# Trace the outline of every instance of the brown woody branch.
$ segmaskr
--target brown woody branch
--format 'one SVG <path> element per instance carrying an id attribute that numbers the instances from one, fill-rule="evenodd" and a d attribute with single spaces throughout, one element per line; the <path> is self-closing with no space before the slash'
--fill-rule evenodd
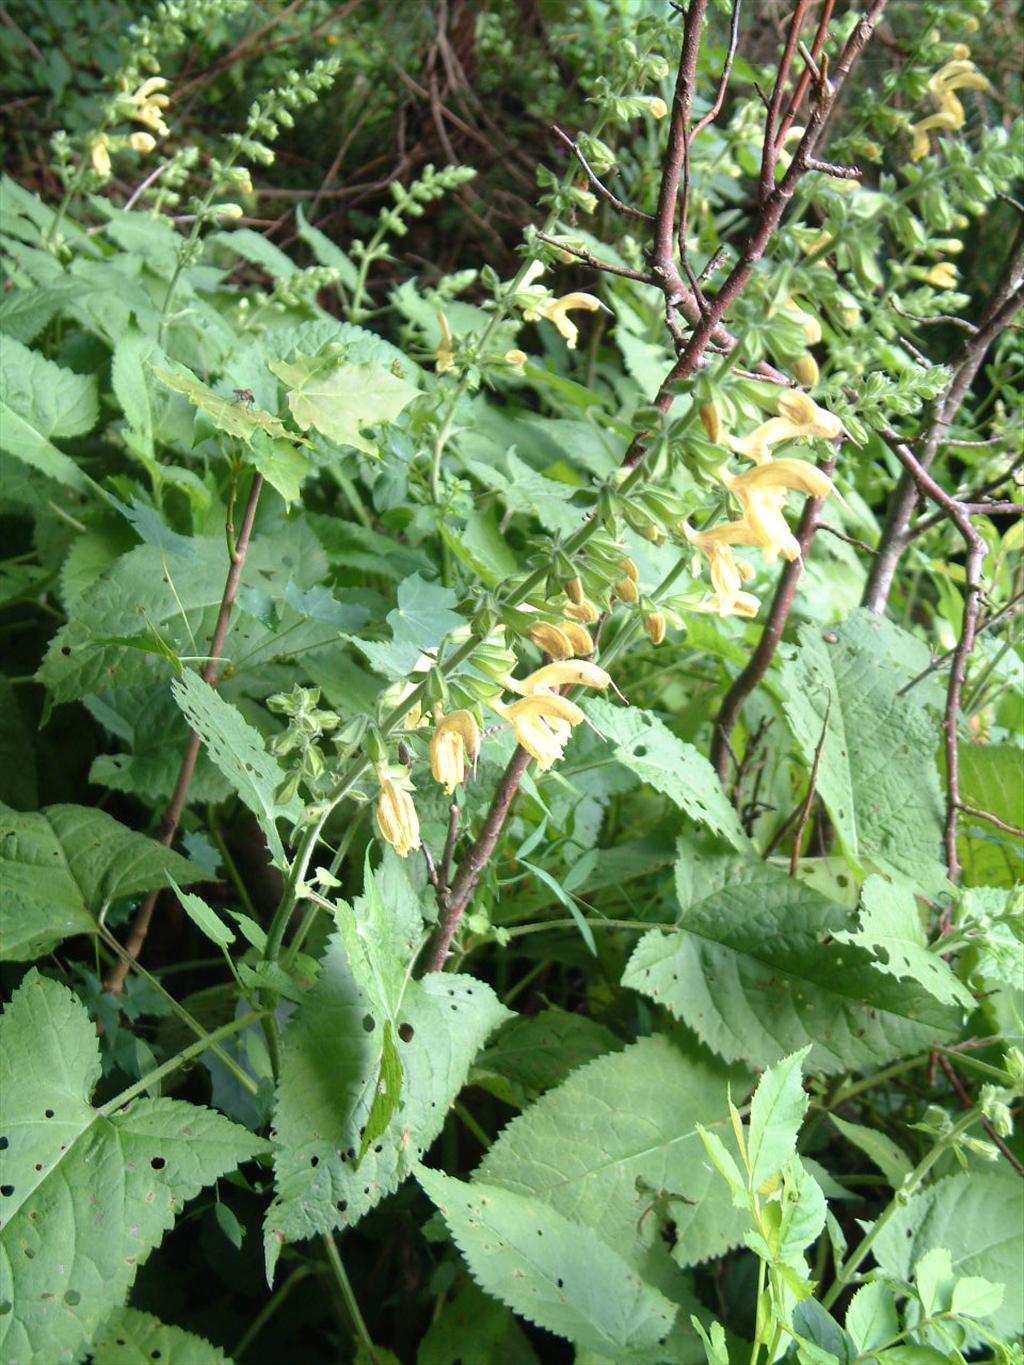
<path id="1" fill-rule="evenodd" d="M 263 476 L 255 473 L 240 530 L 229 557 L 229 567 L 207 662 L 201 673 L 203 680 L 212 686 L 218 680 L 222 653 L 244 566 L 263 483 Z M 199 734 L 191 730 L 173 792 L 161 822 L 159 842 L 167 848 L 172 845 L 185 808 L 201 745 Z M 121 994 L 129 969 L 129 961 L 137 960 L 146 940 L 159 892 L 155 890 L 148 893 L 137 911 L 125 947 L 126 955 L 113 966 L 104 984 L 106 992 Z"/>
<path id="2" fill-rule="evenodd" d="M 653 221 L 653 216 L 622 201 L 608 188 L 592 169 L 577 142 L 571 138 L 557 125 L 552 125 L 554 133 L 573 153 L 593 188 L 618 211 L 625 215 L 649 222 Z"/>

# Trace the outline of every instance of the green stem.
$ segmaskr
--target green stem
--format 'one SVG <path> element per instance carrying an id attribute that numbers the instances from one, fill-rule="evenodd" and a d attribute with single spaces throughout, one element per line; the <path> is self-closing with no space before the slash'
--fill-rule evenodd
<path id="1" fill-rule="evenodd" d="M 274 1294 L 270 1297 L 249 1325 L 231 1353 L 232 1360 L 238 1361 L 279 1308 L 292 1289 L 303 1279 L 314 1273 L 312 1266 L 300 1266 L 293 1271 Z"/>
<path id="2" fill-rule="evenodd" d="M 362 1314 L 333 1237 L 329 1234 L 324 1234 L 323 1241 L 328 1260 L 337 1282 L 357 1336 L 362 1343 L 372 1365 L 380 1365 L 380 1360 Z"/>
<path id="3" fill-rule="evenodd" d="M 911 1196 L 921 1184 L 928 1173 L 946 1151 L 953 1147 L 961 1135 L 982 1118 L 979 1110 L 973 1108 L 964 1113 L 947 1134 L 936 1143 L 904 1182 L 898 1193 L 882 1212 L 860 1243 L 841 1266 L 834 1282 L 822 1301 L 824 1309 L 830 1309 L 866 1257 L 884 1229 L 896 1214 L 906 1206 Z"/>
<path id="4" fill-rule="evenodd" d="M 258 916 L 250 896 L 235 862 L 230 853 L 216 819 L 213 805 L 208 805 L 207 810 L 207 822 L 224 865 L 246 911 L 253 920 L 258 920 Z"/>
<path id="5" fill-rule="evenodd" d="M 225 1038 L 241 1032 L 260 1017 L 256 1012 L 250 1012 L 237 1019 L 228 1022 L 180 1052 L 101 1107 L 97 1112 L 100 1117 L 108 1117 L 165 1076 L 172 1073 L 194 1057 L 212 1049 L 223 1059 L 225 1054 L 213 1045 Z M 255 1095 L 257 1088 L 249 1076 L 244 1076 L 251 1093 Z"/>
<path id="6" fill-rule="evenodd" d="M 461 1101 L 456 1100 L 453 1105 L 454 1112 L 485 1151 L 489 1150 L 492 1145 L 492 1140 L 471 1113 Z"/>

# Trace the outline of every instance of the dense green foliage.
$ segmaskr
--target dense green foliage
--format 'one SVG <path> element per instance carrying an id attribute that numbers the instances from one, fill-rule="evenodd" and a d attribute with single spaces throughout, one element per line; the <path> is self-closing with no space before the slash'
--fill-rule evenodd
<path id="1" fill-rule="evenodd" d="M 4 8 L 0 52 L 18 68 L 5 111 L 0 320 L 0 701 L 0 1362 L 304 1362 L 709 1365 L 794 1359 L 805 1365 L 1024 1362 L 1024 1144 L 1013 1123 L 1024 1088 L 1024 879 L 1020 611 L 1024 125 L 1008 8 L 985 0 L 899 0 L 744 10 L 702 0 L 254 4 L 232 0 L 66 6 L 29 0 Z"/>

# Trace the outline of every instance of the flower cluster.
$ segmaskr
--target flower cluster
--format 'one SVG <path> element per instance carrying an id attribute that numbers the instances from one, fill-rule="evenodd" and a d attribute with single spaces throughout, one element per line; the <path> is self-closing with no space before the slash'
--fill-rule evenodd
<path id="1" fill-rule="evenodd" d="M 821 499 L 834 490 L 830 479 L 809 462 L 791 458 L 773 458 L 770 448 L 782 442 L 800 438 L 835 439 L 842 434 L 842 423 L 800 391 L 787 391 L 779 398 L 779 416 L 770 419 L 743 438 L 729 440 L 733 450 L 753 462 L 754 468 L 736 476 L 720 470 L 719 479 L 741 504 L 741 517 L 704 531 L 693 530 L 685 521 L 680 526 L 690 543 L 708 558 L 714 595 L 707 607 L 721 615 L 755 616 L 759 606 L 758 599 L 741 585 L 753 577 L 753 568 L 744 560 L 736 558 L 733 547 L 743 545 L 759 548 L 770 562 L 781 556 L 791 562 L 800 556 L 800 547 L 782 513 L 787 489 Z M 700 415 L 710 438 L 720 441 L 723 430 L 716 403 L 703 404 Z"/>
<path id="2" fill-rule="evenodd" d="M 535 282 L 546 271 L 543 263 L 535 259 L 530 265 L 516 291 L 516 303 L 522 308 L 524 320 L 530 322 L 543 319 L 552 322 L 565 340 L 569 349 L 575 349 L 578 341 L 578 327 L 568 316 L 569 312 L 576 309 L 596 311 L 603 307 L 601 301 L 594 295 L 582 292 L 572 292 L 560 298 L 554 297 L 549 290 Z"/>
<path id="3" fill-rule="evenodd" d="M 969 58 L 969 49 L 961 45 L 959 50 L 962 54 L 939 69 L 928 82 L 928 88 L 938 111 L 911 126 L 912 137 L 911 160 L 916 162 L 929 154 L 930 147 L 929 131 L 954 131 L 963 127 L 966 118 L 963 106 L 954 91 L 966 88 L 980 90 L 990 90 L 990 84 Z"/>
<path id="4" fill-rule="evenodd" d="M 170 130 L 163 117 L 163 111 L 169 106 L 170 97 L 163 92 L 170 82 L 161 76 L 151 76 L 142 82 L 131 95 L 126 90 L 116 98 L 112 107 L 114 114 L 142 124 L 152 131 L 136 131 L 126 137 L 111 139 L 106 132 L 98 132 L 89 145 L 90 161 L 95 172 L 104 178 L 109 177 L 112 171 L 111 152 L 126 146 L 145 156 L 156 148 L 156 136 L 167 136 Z"/>

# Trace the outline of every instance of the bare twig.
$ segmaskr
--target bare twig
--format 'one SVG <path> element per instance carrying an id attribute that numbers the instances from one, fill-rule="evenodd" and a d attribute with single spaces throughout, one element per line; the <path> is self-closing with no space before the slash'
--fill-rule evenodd
<path id="1" fill-rule="evenodd" d="M 760 174 L 760 202 L 765 205 L 773 191 L 779 147 L 776 139 L 783 98 L 806 14 L 808 0 L 796 0 L 790 21 L 785 44 L 769 103 L 763 143 Z M 821 84 L 820 73 L 816 79 Z"/>
<path id="2" fill-rule="evenodd" d="M 654 216 L 630 205 L 619 199 L 603 182 L 592 169 L 578 144 L 557 125 L 552 125 L 552 130 L 561 141 L 572 151 L 593 188 L 618 211 L 626 215 L 645 221 L 652 222 Z"/>
<path id="3" fill-rule="evenodd" d="M 950 1060 L 943 1054 L 935 1054 L 947 1077 L 963 1106 L 969 1109 L 975 1107 L 975 1102 L 957 1074 Z M 981 1121 L 986 1132 L 998 1149 L 1020 1175 L 1024 1176 L 1024 1167 L 1004 1141 L 996 1132 L 988 1119 L 983 1117 Z"/>
<path id="4" fill-rule="evenodd" d="M 738 45 L 741 7 L 741 0 L 733 0 L 732 6 L 728 47 L 714 102 L 709 110 L 697 123 L 689 134 L 689 141 L 691 145 L 701 131 L 716 119 L 722 108 Z"/>
<path id="5" fill-rule="evenodd" d="M 1015 612 L 1024 600 L 1024 589 L 1013 596 L 1000 610 L 978 625 L 974 638 L 999 623 Z M 941 668 L 953 657 L 955 651 L 954 647 L 932 661 L 930 665 L 901 688 L 896 695 L 903 696 L 927 677 Z"/>
<path id="6" fill-rule="evenodd" d="M 811 62 L 805 64 L 805 68 L 798 81 L 786 114 L 780 125 L 776 139 L 776 151 L 781 149 L 791 128 L 799 108 L 806 94 L 828 35 L 828 29 L 834 7 L 835 0 L 825 0 L 819 19 L 818 25 L 810 51 Z"/>
<path id="7" fill-rule="evenodd" d="M 229 560 L 229 567 L 207 662 L 201 673 L 204 682 L 214 686 L 219 675 L 223 649 L 244 566 L 264 479 L 257 473 L 253 479 L 240 531 Z M 173 842 L 186 804 L 200 749 L 200 736 L 191 731 L 175 786 L 161 823 L 159 842 L 168 848 Z M 129 969 L 129 961 L 138 958 L 146 940 L 159 892 L 151 891 L 143 900 L 133 921 L 125 949 L 127 956 L 114 965 L 105 982 L 105 989 L 112 994 L 121 994 Z"/>
<path id="8" fill-rule="evenodd" d="M 961 813 L 968 817 L 986 822 L 1003 832 L 1017 838 L 1024 839 L 1024 829 L 1018 828 L 1003 821 L 990 812 L 973 807 L 959 801 L 958 806 Z"/>
<path id="9" fill-rule="evenodd" d="M 553 237 L 538 229 L 535 234 L 538 239 L 560 251 L 564 251 L 597 270 L 646 284 L 654 284 L 651 274 L 603 261 L 596 257 L 587 249 L 574 246 L 558 238 Z"/>

